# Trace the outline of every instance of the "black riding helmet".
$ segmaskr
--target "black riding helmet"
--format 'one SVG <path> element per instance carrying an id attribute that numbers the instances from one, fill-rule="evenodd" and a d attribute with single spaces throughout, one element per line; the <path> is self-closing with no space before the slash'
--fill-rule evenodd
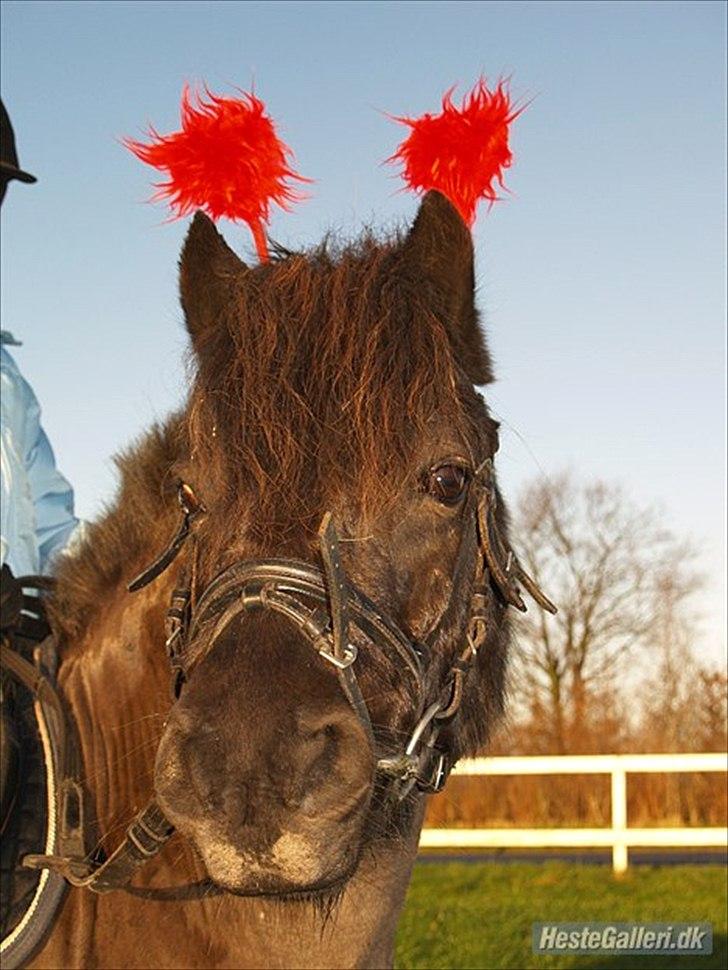
<path id="1" fill-rule="evenodd" d="M 27 183 L 33 183 L 37 181 L 36 177 L 20 168 L 19 165 L 13 129 L 5 106 L 0 99 L 0 199 L 4 196 L 8 183 L 14 179 Z"/>

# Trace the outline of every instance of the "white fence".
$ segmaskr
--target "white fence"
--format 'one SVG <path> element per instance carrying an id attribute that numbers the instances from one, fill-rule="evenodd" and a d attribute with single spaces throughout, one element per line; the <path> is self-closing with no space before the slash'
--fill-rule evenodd
<path id="1" fill-rule="evenodd" d="M 459 763 L 453 773 L 459 775 L 524 775 L 611 774 L 611 826 L 603 828 L 520 829 L 516 828 L 492 829 L 423 828 L 420 847 L 460 849 L 496 848 L 611 847 L 614 872 L 623 872 L 628 868 L 628 847 L 692 847 L 725 846 L 728 842 L 728 828 L 721 827 L 657 828 L 629 828 L 627 822 L 627 773 L 669 773 L 724 772 L 728 771 L 728 753 L 686 753 L 682 754 L 646 754 L 503 757 L 470 759 Z"/>

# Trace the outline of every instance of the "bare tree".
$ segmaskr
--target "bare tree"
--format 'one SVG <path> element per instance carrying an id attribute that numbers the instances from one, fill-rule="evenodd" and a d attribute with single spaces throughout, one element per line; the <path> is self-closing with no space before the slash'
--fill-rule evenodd
<path id="1" fill-rule="evenodd" d="M 653 662 L 646 676 L 642 718 L 642 733 L 649 739 L 651 750 L 681 751 L 695 750 L 698 742 L 696 726 L 699 720 L 698 695 L 702 690 L 701 670 L 691 648 L 691 619 L 685 609 L 683 589 L 675 584 L 675 576 L 668 572 L 659 578 L 659 598 L 656 608 L 656 618 L 649 635 L 649 641 L 652 651 Z"/>
<path id="2" fill-rule="evenodd" d="M 673 588 L 673 577 L 667 575 L 663 580 L 659 620 L 651 634 L 655 652 L 653 668 L 646 677 L 641 727 L 642 733 L 652 750 L 680 751 L 723 750 L 726 742 L 726 707 L 728 699 L 728 683 L 725 673 L 710 665 L 700 662 L 691 648 L 691 618 L 686 610 L 680 589 Z"/>
<path id="3" fill-rule="evenodd" d="M 601 482 L 582 484 L 566 473 L 549 482 L 539 481 L 525 488 L 517 507 L 513 530 L 521 559 L 528 571 L 560 608 L 555 618 L 532 610 L 518 622 L 514 685 L 522 703 L 547 713 L 551 747 L 560 752 L 580 747 L 586 737 L 588 701 L 597 693 L 604 694 L 614 676 L 628 668 L 629 660 L 654 647 L 656 638 L 669 634 L 659 626 L 675 621 L 682 605 L 701 584 L 693 566 L 694 554 L 689 544 L 676 539 L 660 522 L 656 510 L 637 506 L 618 485 Z M 670 617 L 666 616 L 664 604 L 669 591 Z"/>

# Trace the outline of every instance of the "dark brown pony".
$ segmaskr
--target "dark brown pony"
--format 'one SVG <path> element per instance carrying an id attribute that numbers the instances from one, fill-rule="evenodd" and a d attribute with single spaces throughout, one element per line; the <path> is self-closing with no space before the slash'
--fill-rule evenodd
<path id="1" fill-rule="evenodd" d="M 392 964 L 395 932 L 415 856 L 426 796 L 416 791 L 399 801 L 376 771 L 377 758 L 409 735 L 417 718 L 410 684 L 395 657 L 360 637 L 357 673 L 374 728 L 373 740 L 362 728 L 334 673 L 286 619 L 267 612 L 238 618 L 191 669 L 179 700 L 172 705 L 162 623 L 170 595 L 183 569 L 201 590 L 222 570 L 236 562 L 275 556 L 318 562 L 317 528 L 325 511 L 333 513 L 348 578 L 416 640 L 441 621 L 425 660 L 425 692 L 432 698 L 463 648 L 474 579 L 471 570 L 452 583 L 473 474 L 497 450 L 497 426 L 474 387 L 492 381 L 490 359 L 476 320 L 472 237 L 454 208 L 440 194 L 429 193 L 410 232 L 380 242 L 370 236 L 338 251 L 327 245 L 305 255 L 279 251 L 273 261 L 250 270 L 234 255 L 205 216 L 195 216 L 181 258 L 181 299 L 194 353 L 195 374 L 187 407 L 120 459 L 121 485 L 114 507 L 92 528 L 84 548 L 61 567 L 51 614 L 63 640 L 60 682 L 80 732 L 85 772 L 100 843 L 112 851 L 133 815 L 154 792 L 178 833 L 134 880 L 135 891 L 98 895 L 72 888 L 53 934 L 33 965 L 40 967 L 384 967 Z M 453 759 L 480 750 L 501 713 L 507 638 L 504 605 L 492 589 L 486 601 L 487 638 L 465 683 L 458 715 L 442 734 Z M 125 585 L 166 545 L 178 522 L 175 494 L 179 480 L 190 483 L 207 510 L 195 523 L 194 536 L 170 569 L 142 591 L 129 595 Z M 209 887 L 196 899 L 175 888 L 201 882 Z"/>

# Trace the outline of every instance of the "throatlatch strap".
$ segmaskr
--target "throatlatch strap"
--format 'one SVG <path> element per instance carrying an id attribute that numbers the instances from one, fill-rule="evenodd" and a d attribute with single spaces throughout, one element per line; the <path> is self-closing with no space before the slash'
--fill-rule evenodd
<path id="1" fill-rule="evenodd" d="M 492 577 L 506 603 L 513 606 L 523 613 L 527 608 L 516 583 L 520 582 L 540 607 L 552 614 L 557 613 L 557 608 L 525 570 L 512 549 L 503 539 L 500 533 L 495 515 L 497 496 L 491 481 L 486 481 L 480 490 L 477 511 L 478 530 L 481 547 Z"/>
<path id="2" fill-rule="evenodd" d="M 205 507 L 196 497 L 191 487 L 185 483 L 181 483 L 178 488 L 178 501 L 183 514 L 182 521 L 177 531 L 166 548 L 152 564 L 128 584 L 127 588 L 129 592 L 134 592 L 146 586 L 164 572 L 175 559 L 189 535 L 193 521 L 200 514 L 206 511 Z"/>

